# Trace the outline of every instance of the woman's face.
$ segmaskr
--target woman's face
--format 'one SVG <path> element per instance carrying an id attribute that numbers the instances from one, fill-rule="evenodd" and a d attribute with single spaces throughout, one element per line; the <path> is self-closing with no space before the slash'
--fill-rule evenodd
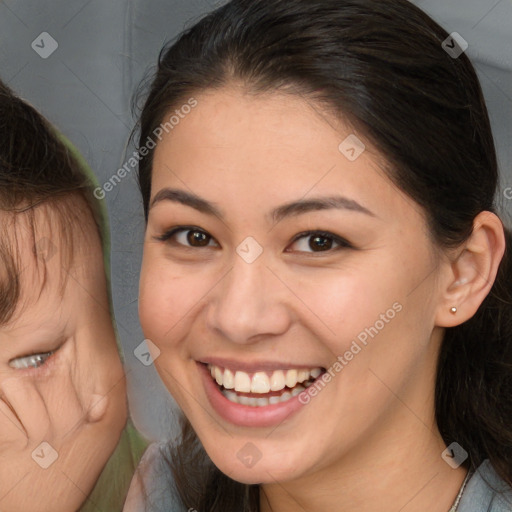
<path id="1" fill-rule="evenodd" d="M 395 187 L 378 164 L 383 161 L 367 142 L 364 152 L 350 128 L 325 116 L 302 98 L 285 94 L 251 95 L 234 86 L 197 95 L 197 106 L 165 135 L 155 150 L 150 204 L 140 285 L 140 316 L 144 333 L 161 351 L 154 361 L 161 378 L 187 416 L 216 466 L 233 478 L 247 483 L 285 481 L 322 471 L 343 460 L 376 460 L 382 450 L 400 450 L 400 439 L 432 435 L 424 426 L 433 424 L 433 395 L 436 353 L 443 331 L 434 324 L 442 289 L 438 282 L 444 268 L 430 241 L 425 218 L 417 204 Z M 307 389 L 295 382 L 317 378 Z M 211 370 L 222 387 L 210 375 Z"/>
<path id="2" fill-rule="evenodd" d="M 68 248 L 52 225 L 51 211 L 39 211 L 36 215 L 35 244 L 29 224 L 20 214 L 16 227 L 21 260 L 20 267 L 21 296 L 14 315 L 7 325 L 0 327 L 1 366 L 0 379 L 0 488 L 0 509 L 12 511 L 75 511 L 86 499 L 117 443 L 126 420 L 125 380 L 117 349 L 110 313 L 103 264 L 102 248 L 92 220 L 84 212 L 82 225 L 72 225 L 74 242 L 72 264 L 68 267 L 65 261 Z"/>

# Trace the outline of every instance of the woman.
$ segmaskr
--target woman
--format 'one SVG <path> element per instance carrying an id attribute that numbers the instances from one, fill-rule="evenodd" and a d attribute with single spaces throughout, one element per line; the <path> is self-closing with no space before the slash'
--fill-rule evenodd
<path id="1" fill-rule="evenodd" d="M 39 113 L 0 82 L 0 214 L 2 235 L 0 241 L 0 338 L 2 365 L 0 376 L 0 510 L 7 512 L 121 511 L 131 477 L 146 444 L 127 419 L 126 385 L 112 320 L 108 282 L 109 238 L 104 206 L 92 196 L 95 180 L 91 171 L 75 149 Z"/>
<path id="2" fill-rule="evenodd" d="M 148 152 L 138 171 L 147 224 L 140 284 L 139 311 L 144 333 L 159 349 L 155 368 L 184 413 L 182 438 L 175 443 L 151 446 L 132 485 L 125 510 L 272 511 L 499 511 L 512 510 L 512 381 L 510 233 L 504 228 L 494 206 L 498 172 L 492 134 L 479 83 L 461 42 L 407 1 L 340 0 L 234 0 L 196 23 L 161 54 L 158 69 L 140 118 L 139 146 Z"/>

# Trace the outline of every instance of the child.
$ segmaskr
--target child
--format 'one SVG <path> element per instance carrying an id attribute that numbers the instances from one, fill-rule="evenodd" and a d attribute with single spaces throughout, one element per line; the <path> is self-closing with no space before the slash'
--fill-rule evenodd
<path id="1" fill-rule="evenodd" d="M 10 89 L 0 82 L 0 366 L 0 509 L 4 511 L 62 512 L 95 510 L 110 511 L 121 510 L 128 483 L 146 443 L 127 420 L 126 386 L 112 319 L 107 277 L 109 242 L 105 212 L 93 196 L 94 176 L 68 141 L 58 134 L 36 110 L 14 95 Z"/>

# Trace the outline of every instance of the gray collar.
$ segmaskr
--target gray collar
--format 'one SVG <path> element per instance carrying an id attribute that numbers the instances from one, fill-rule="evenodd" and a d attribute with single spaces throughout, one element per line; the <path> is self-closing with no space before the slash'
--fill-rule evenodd
<path id="1" fill-rule="evenodd" d="M 488 460 L 485 460 L 477 469 L 473 475 L 469 480 L 463 493 L 458 508 L 458 512 L 510 512 L 512 509 L 512 488 L 506 484 L 504 480 L 500 478 Z"/>

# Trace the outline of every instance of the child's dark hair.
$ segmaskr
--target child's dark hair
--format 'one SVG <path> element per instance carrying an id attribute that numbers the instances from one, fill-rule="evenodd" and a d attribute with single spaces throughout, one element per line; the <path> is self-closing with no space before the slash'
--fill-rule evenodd
<path id="1" fill-rule="evenodd" d="M 55 244 L 38 234 L 38 226 L 45 224 L 60 238 L 59 247 L 66 249 L 59 256 L 63 265 L 69 265 L 72 260 L 73 248 L 81 238 L 76 235 L 86 224 L 83 213 L 87 211 L 97 222 L 99 213 L 91 191 L 92 187 L 88 177 L 68 146 L 49 123 L 34 108 L 14 94 L 5 84 L 0 81 L 0 254 L 1 261 L 0 274 L 0 326 L 12 320 L 20 301 L 22 286 L 21 238 L 28 232 L 33 250 L 34 262 L 42 272 L 41 286 L 44 287 L 46 280 L 46 269 L 45 258 L 40 256 L 44 250 L 48 253 Z M 63 275 L 65 282 L 65 269 Z"/>
<path id="2" fill-rule="evenodd" d="M 494 211 L 498 177 L 496 154 L 486 106 L 474 68 L 465 54 L 453 59 L 441 46 L 449 34 L 418 8 L 404 0 L 233 0 L 197 22 L 160 53 L 157 72 L 142 110 L 139 125 L 139 146 L 143 146 L 170 110 L 176 108 L 190 96 L 235 82 L 243 84 L 249 93 L 280 91 L 303 96 L 349 123 L 386 158 L 388 177 L 424 209 L 434 242 L 441 248 L 460 246 L 471 234 L 473 220 L 481 211 Z M 488 458 L 501 477 L 512 485 L 512 237 L 507 229 L 505 253 L 494 286 L 474 317 L 461 325 L 446 330 L 439 358 L 435 396 L 436 420 L 446 444 L 456 441 L 470 453 L 466 464 L 474 468 Z M 208 459 L 188 421 L 184 420 L 182 439 L 169 462 L 183 503 L 203 512 L 258 511 L 258 487 L 237 483 L 221 473 Z M 139 165 L 139 181 L 146 217 L 151 189 L 152 149 Z"/>

